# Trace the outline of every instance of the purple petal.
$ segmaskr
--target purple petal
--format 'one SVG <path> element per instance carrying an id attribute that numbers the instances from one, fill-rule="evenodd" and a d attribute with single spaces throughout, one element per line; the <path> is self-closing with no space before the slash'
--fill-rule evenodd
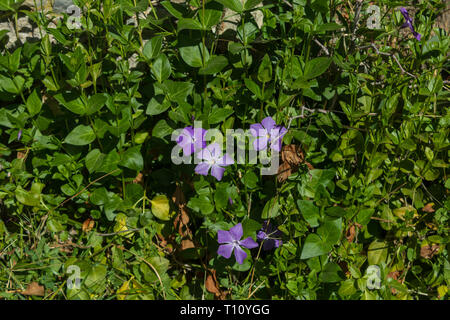
<path id="1" fill-rule="evenodd" d="M 234 164 L 234 160 L 227 154 L 224 154 L 226 155 L 222 157 L 216 162 L 221 166 L 228 166 Z"/>
<path id="2" fill-rule="evenodd" d="M 260 241 L 262 241 L 268 237 L 266 233 L 263 231 L 259 231 L 257 234 L 257 239 Z"/>
<path id="3" fill-rule="evenodd" d="M 231 243 L 233 240 L 231 233 L 228 231 L 222 230 L 218 230 L 218 243 Z"/>
<path id="4" fill-rule="evenodd" d="M 275 247 L 277 248 L 281 246 L 282 244 L 282 240 L 276 239 L 274 239 Z"/>
<path id="5" fill-rule="evenodd" d="M 270 117 L 265 117 L 261 122 L 261 123 L 265 129 L 269 132 L 270 132 L 270 130 L 276 126 L 276 122 Z"/>
<path id="6" fill-rule="evenodd" d="M 250 125 L 250 133 L 255 137 L 265 136 L 267 134 L 267 130 L 263 128 L 263 126 L 259 123 L 254 124 Z"/>
<path id="7" fill-rule="evenodd" d="M 207 132 L 208 131 L 202 128 L 196 128 L 194 133 L 193 134 L 194 143 L 196 150 L 200 150 L 206 147 L 206 145 L 205 136 Z"/>
<path id="8" fill-rule="evenodd" d="M 20 141 L 22 134 L 22 130 L 19 130 L 17 137 L 17 140 Z"/>
<path id="9" fill-rule="evenodd" d="M 219 181 L 222 179 L 225 169 L 217 165 L 212 165 L 211 174 L 213 176 Z"/>
<path id="10" fill-rule="evenodd" d="M 247 255 L 247 254 L 244 250 L 237 246 L 238 247 L 235 247 L 234 253 L 236 260 L 239 264 L 242 264 L 245 259 L 246 259 Z"/>
<path id="11" fill-rule="evenodd" d="M 233 227 L 228 231 L 231 233 L 233 240 L 239 240 L 241 239 L 243 235 L 243 230 L 242 225 L 243 224 L 239 223 L 235 226 Z"/>
<path id="12" fill-rule="evenodd" d="M 419 41 L 421 40 L 421 34 L 416 32 L 415 30 L 413 33 L 416 39 Z"/>
<path id="13" fill-rule="evenodd" d="M 251 237 L 247 237 L 247 238 L 241 241 L 240 240 L 240 245 L 246 248 L 251 249 L 257 247 L 258 245 Z"/>
<path id="14" fill-rule="evenodd" d="M 204 176 L 208 175 L 209 170 L 211 166 L 207 163 L 206 162 L 202 162 L 196 166 L 195 171 L 197 174 L 204 175 Z"/>
<path id="15" fill-rule="evenodd" d="M 233 249 L 233 245 L 231 244 L 227 244 L 223 245 L 220 245 L 217 252 L 218 254 L 228 259 L 229 257 L 230 259 Z"/>
<path id="16" fill-rule="evenodd" d="M 256 151 L 265 150 L 267 148 L 267 144 L 269 140 L 270 139 L 266 136 L 265 136 L 263 137 L 262 137 L 253 141 L 253 146 Z"/>

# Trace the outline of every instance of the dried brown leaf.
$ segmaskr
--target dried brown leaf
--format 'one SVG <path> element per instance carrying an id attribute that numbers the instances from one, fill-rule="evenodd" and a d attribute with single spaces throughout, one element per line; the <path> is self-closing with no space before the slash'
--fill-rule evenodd
<path id="1" fill-rule="evenodd" d="M 82 227 L 82 231 L 88 233 L 86 232 L 90 232 L 93 229 L 95 225 L 95 221 L 91 218 L 87 218 L 83 223 Z"/>
<path id="2" fill-rule="evenodd" d="M 26 289 L 20 292 L 20 293 L 24 295 L 35 296 L 44 296 L 45 294 L 45 290 L 44 286 L 39 285 L 37 282 L 33 282 L 29 284 Z"/>
<path id="3" fill-rule="evenodd" d="M 440 248 L 441 247 L 437 244 L 428 245 L 430 244 L 423 246 L 422 245 L 420 252 L 421 257 L 425 258 L 426 259 L 430 259 L 435 255 L 437 254 Z"/>
<path id="4" fill-rule="evenodd" d="M 429 203 L 425 205 L 422 209 L 422 211 L 429 213 L 432 213 L 436 211 L 433 209 L 434 203 Z"/>

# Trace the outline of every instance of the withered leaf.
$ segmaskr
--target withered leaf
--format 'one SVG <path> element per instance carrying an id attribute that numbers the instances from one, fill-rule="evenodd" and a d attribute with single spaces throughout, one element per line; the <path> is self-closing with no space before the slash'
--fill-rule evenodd
<path id="1" fill-rule="evenodd" d="M 208 272 L 205 283 L 205 286 L 208 292 L 213 293 L 217 299 L 221 300 L 225 300 L 226 297 L 228 293 L 229 292 L 221 290 L 216 276 L 216 270 L 212 269 L 209 269 Z"/>
<path id="2" fill-rule="evenodd" d="M 89 232 L 93 229 L 95 225 L 95 221 L 91 218 L 87 218 L 83 223 L 82 228 L 83 232 Z"/>
<path id="3" fill-rule="evenodd" d="M 420 252 L 421 257 L 425 258 L 426 259 L 430 259 L 435 255 L 437 254 L 440 248 L 441 247 L 437 244 L 429 245 L 430 244 L 423 246 L 422 245 Z"/>
<path id="4" fill-rule="evenodd" d="M 432 213 L 436 211 L 433 209 L 434 203 L 429 203 L 425 205 L 422 209 L 422 211 L 429 213 Z"/>
<path id="5" fill-rule="evenodd" d="M 35 296 L 44 296 L 45 294 L 45 290 L 44 286 L 39 285 L 37 282 L 33 282 L 29 284 L 26 289 L 20 292 L 20 293 L 24 295 Z"/>
<path id="6" fill-rule="evenodd" d="M 346 232 L 346 238 L 350 244 L 351 243 L 352 243 L 355 237 L 356 233 L 356 228 L 354 224 L 353 224 L 349 226 Z"/>

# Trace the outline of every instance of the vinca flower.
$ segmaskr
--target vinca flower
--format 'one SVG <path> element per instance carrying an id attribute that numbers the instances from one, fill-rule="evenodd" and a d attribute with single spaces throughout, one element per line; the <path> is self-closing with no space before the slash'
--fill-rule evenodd
<path id="1" fill-rule="evenodd" d="M 17 139 L 19 142 L 22 136 L 22 130 L 19 130 L 17 137 Z"/>
<path id="2" fill-rule="evenodd" d="M 409 15 L 408 10 L 407 12 L 406 8 L 402 7 L 400 10 L 406 21 L 402 26 L 402 28 L 405 27 L 409 27 L 415 38 L 419 41 L 421 40 L 421 34 L 415 31 L 415 29 L 412 23 L 413 23 L 412 19 Z"/>
<path id="3" fill-rule="evenodd" d="M 204 149 L 197 154 L 198 159 L 205 160 L 198 164 L 195 169 L 195 172 L 201 175 L 208 175 L 211 168 L 211 175 L 215 177 L 219 182 L 222 178 L 225 170 L 226 169 L 222 167 L 228 166 L 234 163 L 234 161 L 228 154 L 222 155 L 222 151 L 220 146 L 217 142 L 209 145 Z"/>
<path id="4" fill-rule="evenodd" d="M 264 150 L 267 148 L 268 144 L 272 150 L 280 152 L 281 150 L 282 140 L 283 136 L 287 133 L 287 128 L 277 125 L 271 117 L 267 117 L 260 122 L 262 123 L 257 123 L 250 126 L 250 132 L 253 136 L 258 138 L 252 143 L 256 151 Z"/>
<path id="5" fill-rule="evenodd" d="M 182 133 L 178 136 L 177 140 L 177 144 L 183 149 L 183 155 L 188 156 L 198 151 L 202 150 L 206 146 L 205 135 L 207 130 L 200 128 L 193 128 L 192 126 L 188 126 L 182 130 Z"/>
<path id="6" fill-rule="evenodd" d="M 220 255 L 226 258 L 230 258 L 233 250 L 236 261 L 241 265 L 246 258 L 247 254 L 241 247 L 249 249 L 255 248 L 259 245 L 250 237 L 243 240 L 239 240 L 243 237 L 243 231 L 242 224 L 238 223 L 237 225 L 233 227 L 228 231 L 218 230 L 218 241 L 220 245 L 217 252 Z"/>
<path id="7" fill-rule="evenodd" d="M 258 241 L 264 241 L 263 244 L 263 249 L 266 251 L 270 250 L 274 248 L 277 248 L 282 245 L 282 240 L 280 239 L 281 235 L 281 232 L 276 228 L 274 228 L 272 224 L 266 220 L 264 222 L 262 227 L 258 233 L 257 236 Z"/>

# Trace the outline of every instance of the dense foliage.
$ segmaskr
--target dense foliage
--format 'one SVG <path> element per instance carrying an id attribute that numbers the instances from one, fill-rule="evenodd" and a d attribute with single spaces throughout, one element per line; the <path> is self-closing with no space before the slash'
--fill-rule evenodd
<path id="1" fill-rule="evenodd" d="M 9 30 L 0 30 L 0 275 L 1 299 L 436 299 L 448 299 L 450 282 L 448 177 L 449 129 L 448 34 L 434 23 L 445 9 L 444 1 L 401 1 L 255 0 L 194 0 L 183 3 L 136 0 L 73 0 L 81 10 L 80 27 L 68 28 L 74 20 L 70 14 L 55 15 L 21 5 L 24 1 L 2 0 L 0 15 L 13 23 L 26 14 L 39 30 L 40 38 L 6 47 Z M 269 117 L 285 129 L 279 174 L 260 176 L 261 163 L 229 164 L 220 180 L 211 174 L 201 175 L 195 164 L 174 164 L 170 156 L 177 143 L 171 138 L 172 132 L 202 122 L 203 129 L 247 129 Z M 380 8 L 379 27 L 371 27 L 370 3 Z M 235 240 L 233 250 L 246 253 L 228 257 L 227 239 Z M 81 286 L 74 277 L 80 270 Z M 231 27 L 222 32 L 226 21 Z"/>

